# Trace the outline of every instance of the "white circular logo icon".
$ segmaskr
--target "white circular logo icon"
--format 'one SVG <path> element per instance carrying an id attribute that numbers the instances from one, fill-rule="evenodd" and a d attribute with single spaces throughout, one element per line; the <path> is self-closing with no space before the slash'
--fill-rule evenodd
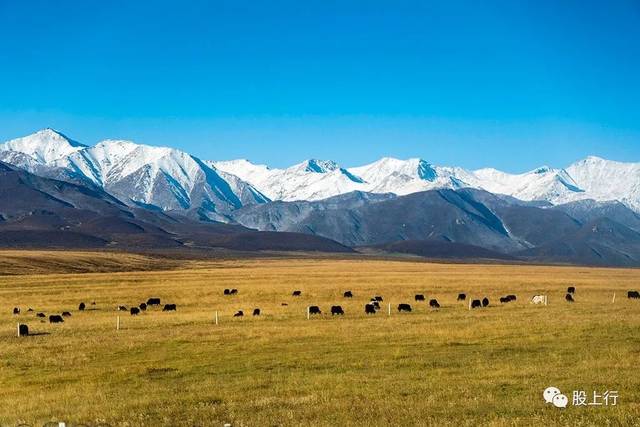
<path id="1" fill-rule="evenodd" d="M 566 408 L 568 404 L 568 397 L 562 394 L 558 394 L 553 397 L 553 401 L 552 402 L 555 407 L 560 408 Z"/>
<path id="2" fill-rule="evenodd" d="M 544 399 L 546 403 L 552 403 L 555 396 L 561 394 L 560 390 L 556 387 L 549 387 L 544 390 L 543 395 Z"/>

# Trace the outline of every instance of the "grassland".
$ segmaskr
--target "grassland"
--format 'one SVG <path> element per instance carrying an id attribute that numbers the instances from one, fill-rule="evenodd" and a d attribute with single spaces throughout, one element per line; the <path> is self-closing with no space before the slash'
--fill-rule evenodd
<path id="1" fill-rule="evenodd" d="M 231 423 L 236 426 L 305 425 L 469 425 L 640 425 L 640 302 L 626 300 L 626 290 L 640 288 L 640 271 L 567 267 L 432 264 L 419 262 L 369 260 L 257 259 L 230 261 L 192 261 L 165 271 L 90 273 L 41 274 L 0 276 L 0 425 L 33 424 L 56 420 L 93 425 L 103 420 L 113 426 L 204 426 Z M 570 395 L 572 390 L 599 391 L 618 390 L 618 406 L 554 408 L 544 404 L 541 391 L 552 384 Z M 137 317 L 122 315 L 122 330 L 116 331 L 116 304 L 138 304 L 153 295 L 178 305 L 177 313 L 152 311 Z M 372 295 L 384 295 L 385 303 L 411 302 L 414 313 L 364 316 L 363 304 Z M 13 305 L 50 313 L 71 310 L 74 315 L 60 326 L 41 323 L 31 314 L 11 315 Z M 305 306 L 315 303 L 325 310 L 337 302 L 345 308 L 345 318 L 318 317 L 306 321 Z M 472 312 L 455 299 L 460 291 L 474 297 L 488 296 L 493 303 L 489 308 Z M 436 312 L 412 301 L 415 292 L 437 298 L 443 307 Z M 526 299 L 536 293 L 549 294 L 549 306 L 531 306 Z M 231 314 L 240 309 L 249 312 L 255 307 L 262 308 L 263 316 L 234 319 Z M 15 337 L 16 322 L 25 322 L 36 335 L 24 338 Z M 564 291 L 569 283 L 577 287 L 576 304 L 564 303 Z M 519 301 L 500 307 L 498 296 L 517 293 Z M 81 313 L 76 310 L 79 302 L 96 301 L 95 309 Z M 224 297 L 223 288 L 238 288 L 239 296 Z M 347 288 L 356 294 L 352 301 L 341 297 Z M 300 299 L 289 296 L 295 288 L 304 291 Z M 213 324 L 214 312 L 219 311 L 220 325 Z"/>

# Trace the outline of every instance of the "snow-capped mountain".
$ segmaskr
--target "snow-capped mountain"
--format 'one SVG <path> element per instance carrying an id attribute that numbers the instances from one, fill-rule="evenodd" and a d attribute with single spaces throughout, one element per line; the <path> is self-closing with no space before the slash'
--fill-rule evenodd
<path id="1" fill-rule="evenodd" d="M 640 213 L 640 163 L 626 163 L 607 160 L 594 156 L 590 156 L 569 166 L 566 171 L 585 192 L 588 198 L 600 201 L 619 201 L 636 211 Z"/>
<path id="2" fill-rule="evenodd" d="M 210 219 L 227 220 L 229 212 L 246 205 L 259 204 L 272 200 L 293 201 L 315 201 L 355 191 L 371 193 L 405 195 L 427 190 L 473 188 L 510 196 L 525 201 L 538 201 L 556 205 L 582 200 L 618 201 L 640 213 L 640 163 L 624 163 L 589 157 L 564 169 L 543 167 L 521 174 L 511 174 L 489 168 L 472 171 L 457 167 L 435 166 L 420 158 L 401 160 L 387 157 L 361 167 L 345 168 L 332 161 L 311 159 L 285 169 L 274 169 L 244 160 L 220 161 L 203 161 L 185 152 L 171 148 L 149 146 L 121 140 L 105 140 L 93 146 L 82 145 L 51 129 L 45 129 L 32 135 L 0 144 L 0 160 L 27 170 L 35 174 L 100 187 L 127 203 L 169 210 L 184 210 Z"/>
<path id="3" fill-rule="evenodd" d="M 511 174 L 489 168 L 472 171 L 457 167 L 434 166 L 419 158 L 404 160 L 384 158 L 367 165 L 345 169 L 337 166 L 334 162 L 310 160 L 286 169 L 271 169 L 263 165 L 255 165 L 246 160 L 209 162 L 219 169 L 240 177 L 274 200 L 292 201 L 301 200 L 314 201 L 353 191 L 405 195 L 427 190 L 471 188 L 481 189 L 492 193 L 508 195 L 521 200 L 545 202 L 556 205 L 580 200 L 619 201 L 640 213 L 640 164 L 614 162 L 594 157 L 590 157 L 563 169 L 543 167 L 521 174 Z"/>
<path id="4" fill-rule="evenodd" d="M 90 147 L 78 143 L 51 129 L 45 129 L 27 137 L 10 141 L 0 146 L 0 160 L 22 168 L 38 175 L 73 181 L 85 181 L 104 189 L 121 200 L 130 204 L 167 210 L 180 210 L 191 211 L 201 218 L 224 220 L 229 212 L 246 204 L 263 203 L 269 200 L 250 185 L 238 178 L 216 170 L 195 157 L 176 149 L 136 144 L 130 141 L 107 140 Z"/>
<path id="5" fill-rule="evenodd" d="M 11 140 L 0 145 L 0 151 L 12 151 L 24 154 L 35 162 L 45 164 L 49 163 L 75 152 L 86 148 L 86 146 L 70 139 L 64 135 L 50 128 L 46 128 L 28 136 Z"/>
<path id="6" fill-rule="evenodd" d="M 362 189 L 364 183 L 361 178 L 355 176 L 345 169 L 339 167 L 335 162 L 311 159 L 286 169 L 271 169 L 263 165 L 254 165 L 246 160 L 241 160 L 222 162 L 210 162 L 209 164 L 218 169 L 237 176 L 252 185 L 272 200 L 282 200 L 286 201 L 301 200 L 317 200 Z"/>

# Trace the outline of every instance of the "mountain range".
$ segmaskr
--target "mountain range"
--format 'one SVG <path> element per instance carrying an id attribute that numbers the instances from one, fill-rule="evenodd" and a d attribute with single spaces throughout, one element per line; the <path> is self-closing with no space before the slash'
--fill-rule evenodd
<path id="1" fill-rule="evenodd" d="M 222 161 L 204 160 L 176 149 L 143 145 L 121 140 L 106 140 L 89 147 L 52 129 L 44 129 L 33 134 L 0 144 L 0 157 L 5 175 L 24 174 L 22 181 L 49 180 L 47 186 L 58 189 L 61 182 L 98 196 L 91 210 L 97 218 L 111 218 L 102 229 L 119 228 L 132 231 L 137 225 L 159 239 L 161 230 L 182 246 L 200 232 L 208 235 L 213 228 L 219 236 L 225 223 L 234 234 L 255 231 L 294 233 L 270 235 L 272 240 L 304 234 L 337 242 L 332 248 L 357 247 L 361 250 L 443 255 L 462 254 L 509 259 L 613 265 L 640 265 L 640 164 L 617 162 L 590 156 L 563 169 L 541 167 L 523 174 L 510 174 L 493 169 L 468 170 L 457 167 L 435 166 L 422 159 L 404 160 L 385 158 L 364 166 L 345 168 L 332 161 L 309 160 L 285 169 L 277 169 L 243 160 Z M 33 211 L 48 211 L 47 207 L 29 206 L 28 197 L 18 211 L 11 211 L 2 203 L 3 227 L 12 224 L 6 231 L 14 231 L 44 220 Z M 75 230 L 69 223 L 82 225 L 76 231 L 82 234 L 86 223 L 65 212 L 62 219 L 51 222 Z M 99 236 L 92 232 L 85 234 L 109 242 L 128 242 L 130 237 Z M 251 240 L 266 238 L 268 234 L 251 234 Z M 86 210 L 87 206 L 70 203 L 76 210 Z M 59 200 L 59 195 L 43 192 Z"/>

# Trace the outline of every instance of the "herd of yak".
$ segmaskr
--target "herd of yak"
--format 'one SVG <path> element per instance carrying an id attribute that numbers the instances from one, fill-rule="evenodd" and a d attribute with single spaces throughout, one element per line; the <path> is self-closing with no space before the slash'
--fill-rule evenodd
<path id="1" fill-rule="evenodd" d="M 382 296 L 374 296 L 364 305 L 364 311 L 366 315 L 375 314 L 381 309 L 380 303 L 384 301 Z M 469 301 L 469 308 L 474 309 L 488 307 L 491 301 L 485 296 L 482 300 L 476 299 Z M 576 290 L 574 286 L 569 286 L 564 299 L 571 304 L 575 301 L 574 296 Z M 307 308 L 309 316 L 322 314 L 321 308 L 316 305 L 312 305 Z M 344 315 L 344 309 L 339 305 L 332 305 L 330 311 L 331 315 Z M 410 304 L 404 303 L 399 303 L 397 307 L 398 312 L 411 312 L 412 308 Z M 505 304 L 517 300 L 516 295 L 510 294 L 499 299 L 501 304 Z M 636 291 L 628 291 L 627 295 L 629 299 L 640 299 L 640 292 Z M 543 303 L 546 299 L 541 295 L 537 295 L 532 298 L 531 302 L 535 304 Z M 429 307 L 433 309 L 439 309 L 440 305 L 437 299 L 429 299 Z M 422 294 L 415 294 L 415 302 L 425 302 L 427 298 Z M 224 289 L 224 295 L 234 295 L 238 293 L 237 289 Z M 463 292 L 457 295 L 457 301 L 467 301 L 467 296 Z M 344 291 L 343 298 L 353 298 L 353 291 Z M 238 310 L 233 317 L 244 317 L 244 310 Z M 302 296 L 302 291 L 296 290 L 292 292 L 292 296 L 297 297 Z M 262 313 L 258 307 L 253 310 L 253 316 L 258 316 Z M 286 302 L 281 305 L 288 305 Z"/>
<path id="2" fill-rule="evenodd" d="M 146 311 L 148 307 L 156 306 L 160 306 L 161 302 L 160 298 L 149 298 L 146 303 L 144 302 L 134 307 L 128 308 L 123 305 L 117 307 L 117 311 L 129 311 L 131 315 L 138 315 L 141 311 Z M 65 311 L 60 314 L 52 314 L 48 316 L 49 323 L 63 323 L 65 317 L 71 317 L 71 313 L 69 311 Z M 162 311 L 176 311 L 177 307 L 176 304 L 164 304 Z M 81 302 L 78 307 L 78 311 L 84 311 L 88 308 L 85 303 Z M 20 315 L 22 310 L 18 307 L 13 307 L 13 315 Z M 35 313 L 37 318 L 47 318 L 46 314 L 42 312 Z M 28 308 L 26 312 L 33 312 L 33 308 Z M 97 302 L 93 301 L 90 305 L 95 306 Z"/>
<path id="3" fill-rule="evenodd" d="M 151 307 L 158 307 L 162 304 L 160 298 L 152 297 L 137 306 L 129 307 L 122 305 L 117 307 L 117 311 L 129 311 L 130 315 L 135 316 Z M 375 314 L 381 309 L 380 303 L 384 301 L 382 296 L 374 296 L 364 305 L 364 311 L 366 315 Z M 65 317 L 71 317 L 71 312 L 65 311 L 60 314 L 52 314 L 48 316 L 49 323 L 63 323 Z M 470 300 L 469 305 L 470 310 L 489 306 L 490 302 L 486 296 L 482 300 L 478 299 Z M 575 302 L 574 295 L 576 290 L 574 286 L 569 286 L 564 299 L 570 303 Z M 330 311 L 332 315 L 344 315 L 344 309 L 339 305 L 333 305 Z M 322 314 L 320 307 L 312 304 L 308 309 L 308 315 L 317 315 Z M 412 312 L 411 304 L 400 303 L 397 307 L 398 312 Z M 499 299 L 502 305 L 517 300 L 516 295 L 507 295 Z M 177 304 L 164 304 L 161 311 L 177 311 Z M 627 293 L 628 299 L 640 299 L 640 292 L 633 290 Z M 435 299 L 429 299 L 429 307 L 433 309 L 441 308 L 439 302 Z M 536 304 L 544 302 L 544 297 L 540 295 L 535 295 L 530 302 Z M 238 289 L 224 289 L 223 295 L 229 296 L 238 294 Z M 415 302 L 425 302 L 427 298 L 422 294 L 415 294 Z M 457 301 L 467 301 L 467 296 L 463 292 L 457 295 Z M 350 298 L 354 296 L 352 291 L 344 291 L 343 298 Z M 78 311 L 85 311 L 87 305 L 82 301 L 78 307 Z M 19 307 L 13 307 L 13 315 L 20 315 L 21 311 Z M 262 313 L 258 307 L 252 311 L 253 316 L 258 316 Z M 291 296 L 298 297 L 302 295 L 302 291 L 296 289 Z M 244 312 L 240 310 L 235 313 L 233 317 L 244 317 Z M 45 313 L 37 312 L 36 317 L 46 319 Z M 28 308 L 27 312 L 33 312 L 33 308 Z M 19 325 L 24 327 L 26 331 L 26 325 Z M 97 305 L 93 301 L 91 305 Z"/>

